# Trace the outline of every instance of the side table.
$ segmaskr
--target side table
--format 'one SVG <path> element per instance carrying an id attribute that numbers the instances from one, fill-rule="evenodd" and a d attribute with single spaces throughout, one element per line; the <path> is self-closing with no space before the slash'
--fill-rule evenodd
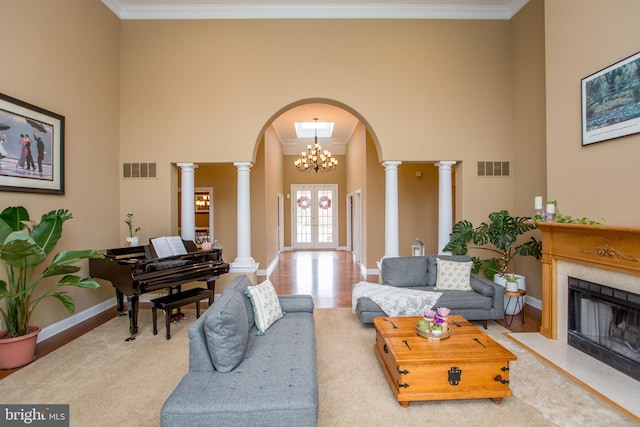
<path id="1" fill-rule="evenodd" d="M 507 304 L 506 302 L 505 309 L 504 320 L 508 327 L 512 325 L 513 319 L 518 314 L 510 315 L 512 320 L 508 323 L 507 319 L 508 314 L 506 312 L 513 298 L 515 301 L 514 312 L 518 313 L 517 312 L 519 307 L 520 311 L 522 324 L 524 325 L 524 299 L 520 299 L 526 295 L 526 291 L 521 289 L 517 290 L 519 291 L 514 292 L 504 291 L 504 294 L 507 299 Z"/>

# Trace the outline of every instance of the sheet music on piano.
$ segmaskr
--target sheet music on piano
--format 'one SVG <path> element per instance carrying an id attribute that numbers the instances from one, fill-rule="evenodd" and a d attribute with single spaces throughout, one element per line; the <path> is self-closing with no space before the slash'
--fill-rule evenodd
<path id="1" fill-rule="evenodd" d="M 187 254 L 187 251 L 182 240 L 180 236 L 162 236 L 164 237 L 154 238 L 150 239 L 152 245 L 158 257 L 163 258 L 174 256 L 185 255 Z"/>

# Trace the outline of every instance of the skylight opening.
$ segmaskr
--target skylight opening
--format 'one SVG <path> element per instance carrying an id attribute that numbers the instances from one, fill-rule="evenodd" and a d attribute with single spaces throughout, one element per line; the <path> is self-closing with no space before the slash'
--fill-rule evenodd
<path id="1" fill-rule="evenodd" d="M 296 132 L 298 138 L 313 138 L 315 134 L 314 131 L 317 126 L 317 136 L 321 138 L 331 138 L 334 126 L 334 122 L 315 122 L 295 122 L 295 126 Z"/>

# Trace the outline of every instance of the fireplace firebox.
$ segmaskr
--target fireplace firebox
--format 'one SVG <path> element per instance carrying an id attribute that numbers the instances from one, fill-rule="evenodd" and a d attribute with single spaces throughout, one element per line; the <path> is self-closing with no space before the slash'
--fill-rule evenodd
<path id="1" fill-rule="evenodd" d="M 580 279 L 569 277 L 568 314 L 568 344 L 582 351 L 637 380 L 640 380 L 640 295 Z"/>

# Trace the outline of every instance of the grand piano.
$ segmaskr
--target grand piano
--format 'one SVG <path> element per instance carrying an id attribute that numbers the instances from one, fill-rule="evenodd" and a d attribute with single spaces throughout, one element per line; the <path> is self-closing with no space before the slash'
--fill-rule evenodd
<path id="1" fill-rule="evenodd" d="M 124 312 L 124 297 L 127 297 L 130 336 L 128 340 L 133 339 L 138 331 L 138 318 L 139 298 L 141 294 L 164 289 L 172 290 L 185 283 L 196 281 L 206 281 L 208 288 L 214 291 L 215 281 L 220 275 L 229 272 L 229 265 L 222 260 L 222 249 L 214 248 L 209 251 L 203 251 L 198 249 L 193 241 L 183 240 L 187 254 L 158 258 L 153 245 L 108 249 L 101 252 L 106 256 L 101 259 L 89 259 L 89 271 L 91 277 L 110 281 L 116 290 L 117 306 L 119 312 Z"/>

